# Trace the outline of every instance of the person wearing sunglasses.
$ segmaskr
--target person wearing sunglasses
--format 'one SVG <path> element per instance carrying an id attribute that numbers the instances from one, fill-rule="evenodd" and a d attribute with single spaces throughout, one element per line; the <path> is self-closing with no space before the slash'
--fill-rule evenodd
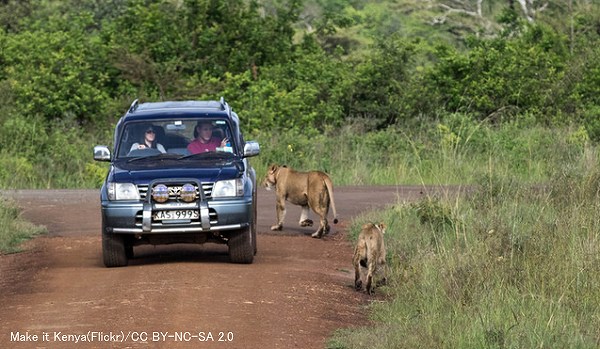
<path id="1" fill-rule="evenodd" d="M 156 137 L 156 129 L 151 125 L 145 129 L 143 140 L 139 142 L 134 143 L 131 148 L 130 151 L 137 149 L 146 149 L 153 148 L 158 150 L 162 153 L 166 152 L 165 148 L 161 144 L 157 142 Z"/>

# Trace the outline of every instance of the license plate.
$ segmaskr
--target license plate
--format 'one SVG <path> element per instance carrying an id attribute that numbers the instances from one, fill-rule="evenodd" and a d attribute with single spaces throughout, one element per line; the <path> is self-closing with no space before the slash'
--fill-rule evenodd
<path id="1" fill-rule="evenodd" d="M 167 211 L 156 211 L 153 216 L 154 220 L 186 220 L 195 219 L 199 218 L 199 212 L 196 210 L 169 210 Z"/>

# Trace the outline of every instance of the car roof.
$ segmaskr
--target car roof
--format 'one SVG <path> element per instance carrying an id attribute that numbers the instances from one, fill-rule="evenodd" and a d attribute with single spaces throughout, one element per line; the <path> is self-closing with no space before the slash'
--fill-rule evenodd
<path id="1" fill-rule="evenodd" d="M 140 103 L 136 100 L 132 103 L 130 108 L 124 116 L 122 121 L 147 120 L 159 119 L 172 117 L 185 118 L 210 117 L 230 118 L 231 114 L 231 110 L 228 104 L 222 98 L 221 101 L 194 101 L 196 100 L 182 101 L 150 102 Z"/>

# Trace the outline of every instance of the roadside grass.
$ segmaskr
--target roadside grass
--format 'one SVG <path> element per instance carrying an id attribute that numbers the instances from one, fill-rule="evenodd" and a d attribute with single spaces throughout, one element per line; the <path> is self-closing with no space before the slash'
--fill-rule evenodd
<path id="1" fill-rule="evenodd" d="M 108 170 L 108 164 L 93 161 L 93 146 L 97 144 L 110 144 L 112 138 L 111 129 L 86 133 L 78 122 L 67 118 L 50 122 L 33 116 L 26 116 L 19 115 L 5 121 L 4 128 L 0 130 L 0 188 L 7 189 L 46 189 L 69 188 L 99 188 Z"/>
<path id="2" fill-rule="evenodd" d="M 462 114 L 448 116 L 437 123 L 410 128 L 390 128 L 373 132 L 365 132 L 360 125 L 349 125 L 339 130 L 312 135 L 305 135 L 298 131 L 292 130 L 283 134 L 272 134 L 267 132 L 255 136 L 261 145 L 261 155 L 251 160 L 261 178 L 271 163 L 286 165 L 301 171 L 320 170 L 330 173 L 335 185 L 439 184 L 471 184 L 490 171 L 499 176 L 513 176 L 522 182 L 535 183 L 547 181 L 557 168 L 585 159 L 584 151 L 595 148 L 590 145 L 585 130 L 573 127 L 551 128 L 540 127 L 523 120 L 496 126 L 477 122 Z"/>
<path id="3" fill-rule="evenodd" d="M 298 170 L 321 170 L 329 173 L 336 185 L 435 184 L 472 184 L 484 174 L 492 171 L 497 174 L 511 174 L 521 181 L 533 183 L 546 181 L 556 168 L 577 160 L 586 147 L 590 147 L 586 130 L 574 127 L 544 128 L 524 118 L 498 125 L 477 121 L 464 114 L 451 114 L 443 116 L 439 121 L 393 127 L 376 131 L 369 131 L 360 123 L 346 125 L 339 129 L 327 129 L 322 133 L 307 133 L 294 129 L 278 132 L 267 130 L 254 134 L 247 134 L 245 138 L 258 140 L 261 146 L 261 155 L 250 160 L 261 179 L 271 163 L 287 165 Z M 112 128 L 92 134 L 86 133 L 73 121 L 61 121 L 47 126 L 41 121 L 32 123 L 16 118 L 10 120 L 10 126 L 0 132 L 3 143 L 0 152 L 0 188 L 11 189 L 100 188 L 108 169 L 108 164 L 93 161 L 92 150 L 95 144 L 112 144 Z"/>
<path id="4" fill-rule="evenodd" d="M 15 202 L 3 198 L 0 201 L 0 254 L 7 254 L 21 251 L 20 246 L 23 242 L 35 236 L 47 233 L 47 231 L 45 227 L 36 226 L 21 218 L 19 209 Z"/>
<path id="5" fill-rule="evenodd" d="M 372 348 L 597 348 L 600 344 L 600 171 L 596 152 L 589 149 L 556 168 L 544 185 L 533 186 L 508 173 L 489 171 L 473 183 L 473 192 L 459 196 L 445 195 L 425 198 L 415 203 L 399 203 L 382 212 L 371 212 L 356 218 L 351 227 L 354 238 L 365 221 L 385 221 L 389 225 L 386 241 L 392 273 L 389 285 L 376 290 L 385 295 L 386 301 L 370 304 L 371 325 L 363 328 L 341 329 L 332 336 L 327 345 L 329 349 Z"/>

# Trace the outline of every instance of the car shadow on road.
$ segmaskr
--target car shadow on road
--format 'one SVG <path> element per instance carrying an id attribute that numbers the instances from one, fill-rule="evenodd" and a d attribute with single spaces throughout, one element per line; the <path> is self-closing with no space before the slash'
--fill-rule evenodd
<path id="1" fill-rule="evenodd" d="M 202 245 L 186 244 L 161 245 L 153 246 L 138 246 L 134 248 L 134 257 L 129 260 L 129 265 L 143 265 L 188 262 L 217 263 L 229 263 L 228 249 L 226 245 L 214 244 L 207 243 Z"/>

